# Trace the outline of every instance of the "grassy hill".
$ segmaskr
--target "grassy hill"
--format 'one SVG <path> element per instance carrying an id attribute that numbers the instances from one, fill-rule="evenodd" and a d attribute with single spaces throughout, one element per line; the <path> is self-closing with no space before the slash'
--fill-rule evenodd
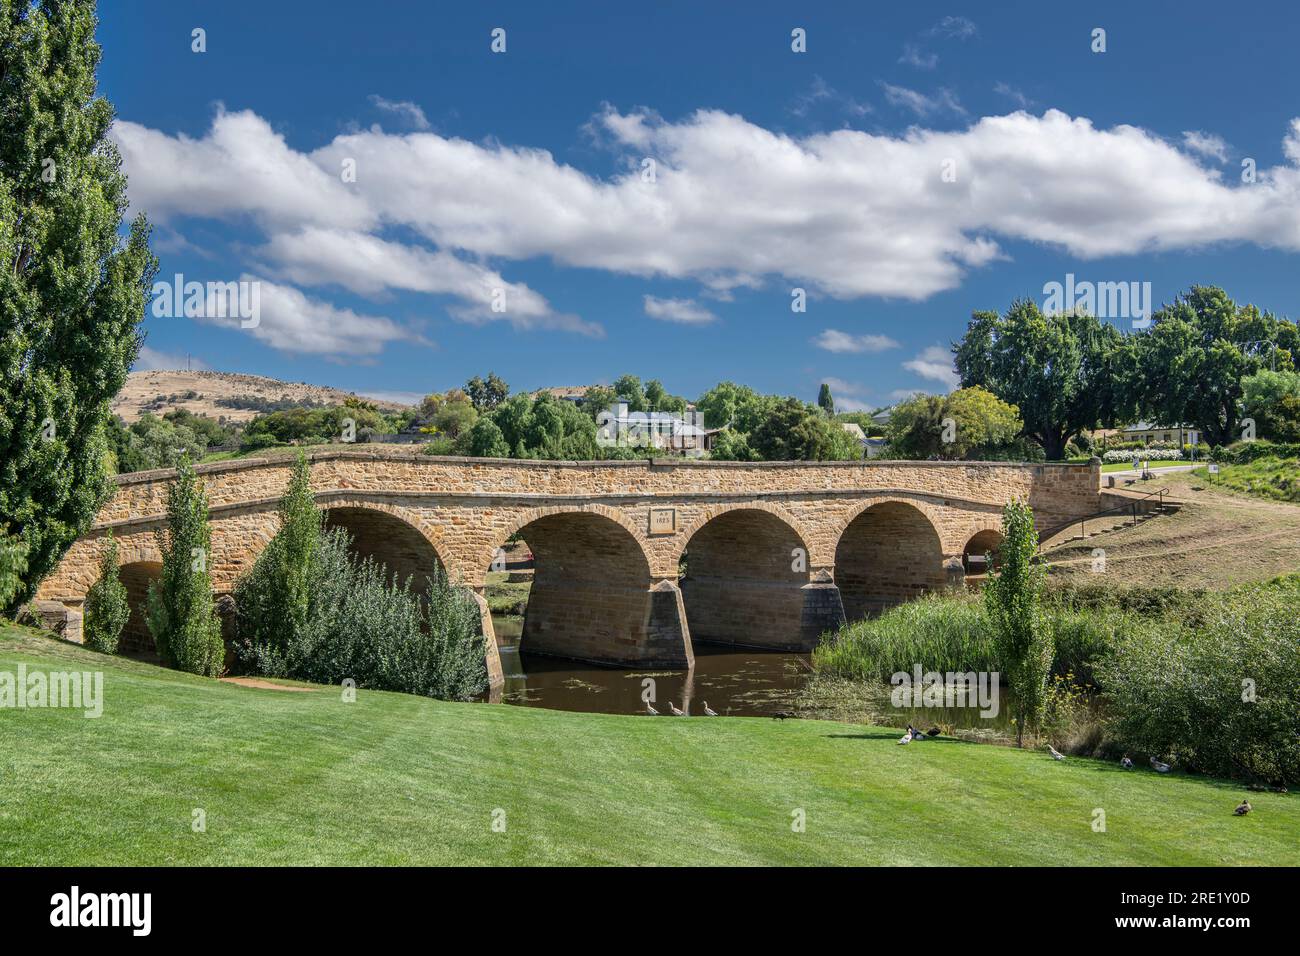
<path id="1" fill-rule="evenodd" d="M 360 691 L 356 703 L 344 703 L 336 687 L 292 692 L 211 681 L 101 655 L 16 627 L 0 626 L 0 671 L 29 667 L 104 671 L 104 714 L 96 720 L 70 710 L 0 710 L 0 864 L 904 864 L 1300 864 L 1300 796 L 1252 793 L 1255 813 L 1240 819 L 1231 814 L 1244 792 L 1236 785 L 1073 758 L 1059 764 L 1039 753 L 943 740 L 897 747 L 895 731 L 819 721 L 602 716 L 495 705 L 445 703 L 397 694 Z M 1106 833 L 1091 829 L 1096 807 L 1106 811 Z M 206 812 L 206 833 L 192 831 L 193 810 Z M 506 832 L 492 831 L 493 812 L 505 810 Z M 796 810 L 806 813 L 806 832 L 791 832 Z"/>
<path id="2" fill-rule="evenodd" d="M 1211 484 L 1203 474 L 1179 472 L 1161 475 L 1141 490 L 1169 487 L 1171 497 L 1184 503 L 1176 514 L 1154 518 L 1136 525 L 1056 545 L 1044 551 L 1054 576 L 1094 582 L 1100 578 L 1118 584 L 1222 589 L 1300 571 L 1300 504 L 1252 497 L 1226 489 L 1221 482 Z M 1091 574 L 1094 547 L 1106 549 L 1106 575 Z"/>
<path id="3" fill-rule="evenodd" d="M 114 399 L 112 411 L 130 424 L 147 411 L 160 416 L 175 409 L 184 408 L 195 414 L 237 422 L 249 421 L 259 413 L 252 403 L 263 401 L 275 402 L 285 400 L 301 404 L 340 405 L 355 393 L 338 389 L 298 382 L 288 382 L 262 376 L 228 372 L 174 370 L 170 371 L 139 371 L 130 373 L 123 388 Z M 370 399 L 384 411 L 399 411 L 403 406 L 394 402 Z"/>

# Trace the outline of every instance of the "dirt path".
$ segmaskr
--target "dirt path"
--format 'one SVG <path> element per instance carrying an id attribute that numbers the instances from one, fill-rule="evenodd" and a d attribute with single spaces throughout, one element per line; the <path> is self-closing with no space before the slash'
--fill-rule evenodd
<path id="1" fill-rule="evenodd" d="M 244 677 L 227 677 L 219 679 L 224 683 L 228 683 L 250 688 L 294 692 L 312 692 L 315 688 L 279 684 L 254 678 Z"/>

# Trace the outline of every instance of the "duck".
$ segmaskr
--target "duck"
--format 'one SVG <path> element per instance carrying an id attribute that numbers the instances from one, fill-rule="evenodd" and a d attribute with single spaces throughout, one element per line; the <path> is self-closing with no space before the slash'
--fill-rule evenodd
<path id="1" fill-rule="evenodd" d="M 669 700 L 668 705 L 671 715 L 676 716 L 684 716 L 685 712 L 677 707 L 673 701 Z"/>
<path id="2" fill-rule="evenodd" d="M 1124 769 L 1133 769 L 1134 767 L 1132 760 L 1128 755 L 1124 755 L 1120 761 L 1120 766 Z"/>
<path id="3" fill-rule="evenodd" d="M 1234 809 L 1234 815 L 1243 816 L 1251 812 L 1252 807 L 1248 800 L 1243 799 L 1242 803 Z"/>
<path id="4" fill-rule="evenodd" d="M 1060 761 L 1066 759 L 1064 754 L 1063 754 L 1058 751 L 1049 743 L 1047 747 L 1052 759 Z"/>
<path id="5" fill-rule="evenodd" d="M 1171 768 L 1169 764 L 1158 761 L 1155 757 L 1150 757 L 1150 764 L 1155 771 L 1159 773 L 1167 773 Z"/>
<path id="6" fill-rule="evenodd" d="M 705 715 L 709 717 L 715 717 L 719 715 L 709 707 L 707 701 L 703 702 L 704 707 L 703 707 Z"/>
<path id="7" fill-rule="evenodd" d="M 660 713 L 652 705 L 649 701 L 646 701 L 646 713 L 649 715 L 656 716 Z"/>

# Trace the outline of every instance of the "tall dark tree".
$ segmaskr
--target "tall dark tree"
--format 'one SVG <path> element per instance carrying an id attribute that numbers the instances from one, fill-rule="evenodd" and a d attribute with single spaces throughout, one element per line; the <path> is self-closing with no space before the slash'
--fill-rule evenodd
<path id="1" fill-rule="evenodd" d="M 835 415 L 835 406 L 829 383 L 821 383 L 817 401 L 818 406 L 829 415 Z"/>
<path id="2" fill-rule="evenodd" d="M 0 0 L 0 523 L 27 545 L 27 573 L 12 603 L 26 600 L 75 538 L 87 528 L 109 491 L 105 431 L 111 399 L 121 387 L 140 346 L 137 325 L 142 317 L 157 264 L 148 247 L 149 229 L 143 217 L 136 218 L 124 240 L 119 233 L 128 204 L 119 153 L 106 136 L 114 115 L 109 102 L 96 95 L 95 71 L 100 59 L 94 0 Z"/>
<path id="3" fill-rule="evenodd" d="M 1067 443 L 1084 429 L 1114 424 L 1137 408 L 1131 388 L 1132 348 L 1117 328 L 1088 315 L 1076 313 L 1044 315 L 1032 300 L 1017 300 L 1003 316 L 989 310 L 974 313 L 962 340 L 953 349 L 962 387 L 980 386 L 1020 410 L 1026 435 L 1041 444 L 1048 460 L 1064 458 Z"/>
<path id="4" fill-rule="evenodd" d="M 1187 424 L 1196 426 L 1210 445 L 1224 445 L 1240 438 L 1240 413 L 1244 379 L 1264 368 L 1291 369 L 1296 347 L 1296 326 L 1250 305 L 1238 306 L 1221 288 L 1197 286 L 1153 314 L 1153 324 L 1147 333 L 1137 337 L 1137 355 L 1140 374 L 1137 389 L 1143 412 L 1163 425 Z"/>

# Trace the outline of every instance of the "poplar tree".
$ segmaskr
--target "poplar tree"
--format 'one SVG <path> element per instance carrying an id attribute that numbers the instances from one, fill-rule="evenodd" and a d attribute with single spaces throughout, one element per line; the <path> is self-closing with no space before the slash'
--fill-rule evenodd
<path id="1" fill-rule="evenodd" d="M 90 523 L 110 491 L 105 432 L 112 397 L 119 391 L 140 347 L 138 331 L 157 264 L 148 247 L 149 227 L 141 215 L 122 236 L 121 228 L 128 205 L 119 152 L 107 136 L 114 114 L 109 102 L 97 95 L 95 73 L 101 54 L 94 37 L 97 20 L 94 0 L 0 0 L 0 524 L 24 543 L 27 567 L 20 586 L 0 610 L 29 599 L 40 581 Z"/>
<path id="2" fill-rule="evenodd" d="M 111 654 L 116 653 L 121 633 L 130 617 L 130 607 L 126 588 L 120 579 L 118 544 L 110 532 L 107 539 L 107 547 L 101 560 L 99 577 L 87 592 L 84 608 L 84 635 L 86 645 L 101 652 Z"/>
<path id="3" fill-rule="evenodd" d="M 311 583 L 318 563 L 323 535 L 323 512 L 316 507 L 310 484 L 310 467 L 306 456 L 299 452 L 289 483 L 279 503 L 279 530 L 259 556 L 250 572 L 239 580 L 234 593 L 238 616 L 240 648 L 254 650 L 258 653 L 282 653 L 304 630 L 309 613 Z"/>
<path id="4" fill-rule="evenodd" d="M 1032 509 L 1021 501 L 1011 501 L 1005 505 L 1002 518 L 1003 539 L 998 552 L 998 561 L 982 588 L 999 661 L 1014 697 L 1012 710 L 1016 721 L 1017 747 L 1022 746 L 1026 727 L 1037 725 L 1041 715 L 1053 653 L 1052 637 L 1039 608 L 1045 570 L 1036 560 L 1037 540 Z"/>
<path id="5" fill-rule="evenodd" d="M 177 468 L 177 476 L 167 489 L 167 523 L 158 532 L 158 546 L 163 558 L 160 579 L 150 585 L 148 597 L 148 623 L 158 651 L 166 665 L 189 672 L 209 676 L 219 676 L 224 666 L 224 645 L 214 600 L 208 564 L 210 553 L 210 533 L 207 498 L 189 461 L 186 457 Z"/>

